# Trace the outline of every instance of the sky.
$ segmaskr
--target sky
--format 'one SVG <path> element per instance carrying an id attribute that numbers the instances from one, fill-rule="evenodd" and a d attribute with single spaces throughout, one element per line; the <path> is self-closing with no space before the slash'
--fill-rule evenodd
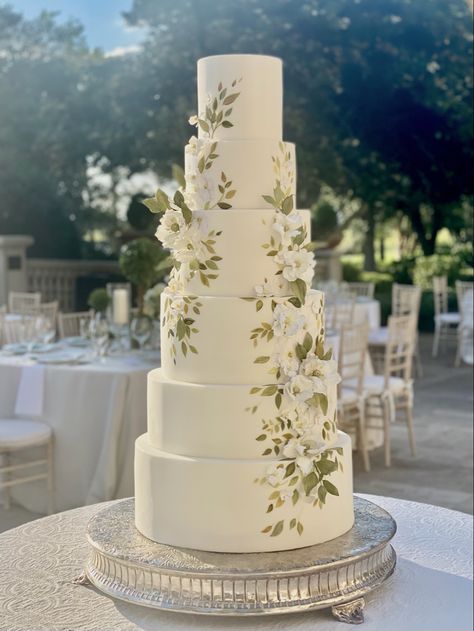
<path id="1" fill-rule="evenodd" d="M 37 16 L 43 10 L 60 12 L 60 16 L 65 19 L 73 17 L 79 20 L 85 28 L 85 36 L 90 47 L 100 47 L 105 51 L 114 54 L 119 54 L 130 48 L 132 50 L 140 44 L 144 37 L 143 30 L 127 28 L 121 15 L 122 11 L 130 9 L 133 0 L 6 0 L 14 9 L 30 18 Z"/>

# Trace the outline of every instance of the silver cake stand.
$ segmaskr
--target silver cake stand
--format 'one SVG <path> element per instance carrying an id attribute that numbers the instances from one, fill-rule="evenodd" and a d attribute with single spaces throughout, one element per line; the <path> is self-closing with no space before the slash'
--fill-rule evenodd
<path id="1" fill-rule="evenodd" d="M 87 533 L 90 550 L 84 578 L 112 597 L 148 607 L 188 613 L 239 616 L 274 614 L 329 608 L 338 620 L 355 624 L 363 622 L 364 596 L 382 584 L 393 572 L 397 558 L 390 542 L 396 531 L 395 521 L 385 510 L 361 498 L 355 498 L 355 524 L 349 532 L 327 543 L 290 551 L 246 554 L 230 554 L 205 552 L 159 544 L 144 537 L 134 527 L 134 499 L 127 499 L 97 513 L 89 522 Z"/>

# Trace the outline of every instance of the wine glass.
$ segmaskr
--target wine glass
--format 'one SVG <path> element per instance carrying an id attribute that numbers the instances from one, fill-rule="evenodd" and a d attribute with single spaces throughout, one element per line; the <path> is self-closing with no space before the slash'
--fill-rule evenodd
<path id="1" fill-rule="evenodd" d="M 101 314 L 96 314 L 96 316 L 90 320 L 89 330 L 91 339 L 95 348 L 96 353 L 102 363 L 105 361 L 105 357 L 107 353 L 107 349 L 109 344 L 109 325 L 106 318 Z"/>
<path id="2" fill-rule="evenodd" d="M 130 327 L 131 334 L 133 339 L 135 339 L 138 344 L 139 349 L 141 350 L 149 340 L 151 336 L 152 330 L 152 324 L 151 319 L 147 316 L 138 316 L 134 318 L 133 317 Z"/>

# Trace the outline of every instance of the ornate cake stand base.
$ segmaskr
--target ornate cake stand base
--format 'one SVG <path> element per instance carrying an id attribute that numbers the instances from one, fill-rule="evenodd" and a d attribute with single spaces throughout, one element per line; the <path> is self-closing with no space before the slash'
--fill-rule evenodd
<path id="1" fill-rule="evenodd" d="M 349 532 L 329 542 L 296 550 L 269 553 L 229 554 L 198 551 L 158 544 L 142 536 L 134 526 L 134 499 L 128 499 L 103 510 L 91 519 L 87 533 L 90 549 L 86 570 L 87 577 L 97 588 L 114 597 L 148 607 L 183 612 L 240 616 L 284 613 L 329 608 L 338 620 L 354 624 L 363 622 L 364 595 L 381 585 L 393 572 L 397 557 L 389 542 L 395 533 L 396 525 L 392 517 L 378 506 L 360 498 L 355 498 L 355 524 Z"/>

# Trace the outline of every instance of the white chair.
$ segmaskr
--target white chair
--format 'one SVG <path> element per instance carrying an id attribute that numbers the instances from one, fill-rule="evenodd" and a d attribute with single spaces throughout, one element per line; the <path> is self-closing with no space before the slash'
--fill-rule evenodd
<path id="1" fill-rule="evenodd" d="M 419 350 L 417 327 L 418 323 L 421 301 L 421 287 L 413 285 L 405 285 L 394 283 L 392 287 L 392 301 L 391 316 L 412 316 L 412 323 L 415 338 L 414 353 L 417 369 L 417 375 L 422 376 L 422 368 Z M 388 327 L 381 327 L 378 329 L 369 332 L 369 347 L 373 362 L 377 372 L 384 367 L 384 361 L 385 351 L 388 341 Z"/>
<path id="2" fill-rule="evenodd" d="M 29 342 L 35 337 L 36 321 L 36 316 L 30 316 L 22 315 L 24 316 L 19 316 L 13 320 L 6 318 L 4 319 L 3 328 L 3 344 L 16 344 Z"/>
<path id="3" fill-rule="evenodd" d="M 60 338 L 73 337 L 81 335 L 81 321 L 90 322 L 92 315 L 92 311 L 82 311 L 84 312 L 64 313 L 60 312 L 58 316 L 59 332 Z"/>
<path id="4" fill-rule="evenodd" d="M 391 463 L 391 433 L 390 428 L 391 422 L 396 421 L 397 411 L 403 412 L 407 426 L 410 446 L 412 455 L 416 455 L 415 441 L 413 425 L 413 386 L 411 374 L 415 341 L 415 328 L 413 324 L 413 315 L 407 316 L 390 316 L 388 323 L 388 337 L 384 357 L 384 374 L 365 376 L 364 383 L 364 392 L 368 406 L 372 407 L 371 417 L 374 413 L 373 410 L 374 404 L 380 409 L 383 421 L 385 460 L 387 468 Z"/>
<path id="5" fill-rule="evenodd" d="M 435 327 L 432 354 L 436 358 L 438 354 L 440 341 L 446 341 L 458 338 L 457 330 L 461 320 L 460 312 L 448 312 L 448 284 L 446 276 L 433 276 L 433 282 L 434 312 L 435 310 L 434 321 Z"/>
<path id="6" fill-rule="evenodd" d="M 41 301 L 41 293 L 37 292 L 36 293 L 18 292 L 10 291 L 8 297 L 8 308 L 10 313 L 19 314 L 30 314 L 39 308 Z"/>
<path id="7" fill-rule="evenodd" d="M 357 297 L 361 296 L 366 298 L 373 299 L 374 296 L 375 284 L 371 282 L 347 282 L 345 284 L 349 292 Z"/>
<path id="8" fill-rule="evenodd" d="M 460 313 L 460 323 L 458 329 L 457 352 L 455 362 L 455 366 L 459 366 L 462 358 L 464 345 L 468 346 L 472 349 L 474 310 L 473 302 L 474 298 L 474 285 L 472 282 L 456 281 L 456 290 L 459 313 Z"/>
<path id="9" fill-rule="evenodd" d="M 341 429 L 355 432 L 357 448 L 362 457 L 365 471 L 370 471 L 370 465 L 367 443 L 365 419 L 365 398 L 363 390 L 368 337 L 368 323 L 342 327 L 341 336 L 339 349 L 338 370 L 341 377 L 341 381 L 338 386 L 338 424 Z"/>
<path id="10" fill-rule="evenodd" d="M 326 304 L 325 315 L 326 329 L 335 331 L 339 331 L 346 326 L 350 326 L 354 323 L 355 303 L 355 296 L 351 295 L 347 295 L 349 296 L 337 297 L 334 302 L 330 302 Z"/>
<path id="11" fill-rule="evenodd" d="M 3 463 L 0 467 L 0 489 L 4 489 L 5 503 L 5 508 L 10 508 L 10 489 L 15 486 L 45 479 L 47 488 L 47 514 L 51 514 L 53 510 L 53 434 L 51 428 L 45 423 L 34 420 L 16 418 L 18 419 L 0 419 L 0 453 Z M 31 460 L 21 460 L 21 462 L 15 462 L 14 457 L 16 453 L 38 447 L 47 449 L 44 457 Z"/>

